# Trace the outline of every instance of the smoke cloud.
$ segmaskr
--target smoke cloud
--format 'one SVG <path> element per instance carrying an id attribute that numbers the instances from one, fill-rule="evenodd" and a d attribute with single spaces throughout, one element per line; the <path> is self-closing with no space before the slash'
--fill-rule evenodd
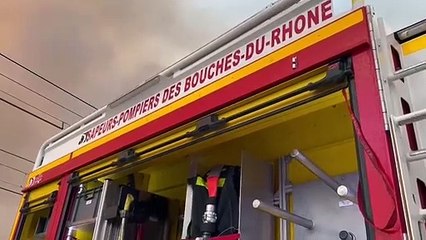
<path id="1" fill-rule="evenodd" d="M 101 107 L 179 59 L 193 51 L 253 13 L 267 5 L 267 0 L 260 1 L 256 0 L 230 2 L 223 0 L 211 1 L 195 0 L 169 1 L 165 0 L 91 1 L 62 1 L 50 0 L 21 2 L 12 0 L 0 1 L 0 51 L 61 86 L 97 106 Z M 0 148 L 34 160 L 41 143 L 60 131 L 0 101 Z M 0 58 L 0 72 L 17 80 L 26 86 L 83 115 L 91 114 L 92 110 L 25 71 L 5 60 Z M 0 77 L 0 89 L 42 109 L 70 123 L 77 121 L 79 117 L 18 86 L 5 78 Z M 0 220 L 0 225 L 5 226 L 0 232 L 0 239 L 7 239 L 20 197 L 0 190 L 0 199 L 4 200 L 0 206 L 3 216 Z M 19 192 L 19 185 L 24 184 L 26 176 L 15 171 L 0 166 L 1 175 L 0 180 L 8 180 L 12 185 L 0 181 L 0 185 Z M 32 164 L 0 152 L 0 163 L 27 171 L 32 170 Z M 0 92 L 0 97 L 22 106 L 28 107 L 12 99 Z M 48 116 L 41 114 L 45 118 L 58 124 L 60 123 Z"/>

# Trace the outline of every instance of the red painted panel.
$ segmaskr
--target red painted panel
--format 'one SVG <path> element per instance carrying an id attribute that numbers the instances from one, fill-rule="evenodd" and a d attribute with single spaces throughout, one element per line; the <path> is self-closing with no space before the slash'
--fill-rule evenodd
<path id="1" fill-rule="evenodd" d="M 52 214 L 49 221 L 46 238 L 48 240 L 55 240 L 57 235 L 58 235 L 62 217 L 62 214 L 64 214 L 63 208 L 65 205 L 67 200 L 67 196 L 69 188 L 69 183 L 70 175 L 64 175 L 61 179 L 57 197 L 53 207 Z"/>
<path id="2" fill-rule="evenodd" d="M 218 237 L 211 238 L 211 240 L 238 240 L 240 239 L 240 235 L 238 234 L 232 234 L 234 235 L 230 235 Z"/>
<path id="3" fill-rule="evenodd" d="M 25 190 L 28 191 L 35 188 L 52 181 L 65 173 L 68 173 L 88 164 L 89 164 L 118 152 L 184 124 L 229 105 L 254 94 L 286 81 L 335 59 L 368 44 L 368 38 L 367 23 L 364 21 L 315 45 L 305 49 L 295 54 L 298 58 L 299 62 L 299 68 L 292 70 L 291 57 L 285 58 L 240 80 L 217 91 L 181 108 L 177 109 L 173 112 L 96 148 L 44 173 L 41 183 Z M 352 37 L 357 34 L 356 38 Z"/>
<path id="4" fill-rule="evenodd" d="M 378 85 L 373 54 L 369 49 L 353 54 L 353 63 L 355 75 L 355 84 L 360 123 L 364 136 L 384 168 L 388 177 L 393 185 L 394 198 L 398 199 L 396 186 L 398 186 L 397 180 L 394 176 L 393 160 L 391 154 L 392 151 L 389 139 L 384 127 L 384 120 L 382 112 Z M 374 167 L 368 154 L 364 153 L 364 157 L 366 160 L 366 167 L 370 192 L 370 200 L 374 222 L 377 226 L 384 227 L 392 216 L 393 209 L 397 208 L 398 213 L 397 218 L 397 226 L 400 229 L 394 233 L 386 233 L 376 230 L 375 235 L 377 240 L 398 240 L 402 239 L 401 220 L 401 214 L 399 211 L 398 203 L 395 203 L 386 188 L 381 176 L 375 167 Z"/>

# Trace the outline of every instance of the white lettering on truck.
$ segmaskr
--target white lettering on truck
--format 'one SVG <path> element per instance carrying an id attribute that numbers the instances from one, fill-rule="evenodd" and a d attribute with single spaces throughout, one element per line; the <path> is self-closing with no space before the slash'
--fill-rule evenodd
<path id="1" fill-rule="evenodd" d="M 129 108 L 113 116 L 82 134 L 78 146 L 95 140 L 117 129 L 141 118 L 179 99 L 184 97 L 197 90 L 231 73 L 284 46 L 314 30 L 319 25 L 332 18 L 333 14 L 331 0 L 327 0 L 268 32 L 210 64 L 202 68 L 190 75 L 155 94 L 141 101 Z"/>

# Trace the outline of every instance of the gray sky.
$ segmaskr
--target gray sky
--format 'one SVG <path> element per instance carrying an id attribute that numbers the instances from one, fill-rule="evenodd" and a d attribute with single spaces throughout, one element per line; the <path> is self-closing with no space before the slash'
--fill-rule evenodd
<path id="1" fill-rule="evenodd" d="M 80 96 L 96 106 L 101 107 L 154 74 L 202 45 L 266 5 L 268 1 L 251 0 L 229 4 L 222 0 L 216 1 L 214 5 L 207 1 L 203 4 L 194 0 L 184 0 L 180 2 L 163 0 L 151 1 L 129 1 L 94 1 L 54 1 L 29 2 L 24 5 L 18 1 L 0 1 L 0 47 L 1 51 L 63 87 Z M 30 158 L 34 158 L 40 143 L 56 133 L 56 129 L 0 102 L 1 111 L 8 114 L 0 116 L 1 125 L 0 132 L 11 137 L 0 139 L 0 146 Z M 91 109 L 76 101 L 5 60 L 0 58 L 0 72 L 16 79 L 31 88 L 51 98 L 83 115 L 89 114 Z M 0 76 L 0 88 L 41 108 L 71 123 L 77 121 L 78 117 L 52 104 Z M 1 97 L 9 98 L 0 92 Z M 240 8 L 238 12 L 230 11 Z M 11 163 L 16 164 L 14 158 Z"/>
<path id="2" fill-rule="evenodd" d="M 0 51 L 11 57 L 95 105 L 101 107 L 167 66 L 194 50 L 268 4 L 269 0 L 240 0 L 232 2 L 221 0 L 210 1 L 202 0 L 186 0 L 174 1 L 160 0 L 100 1 L 62 1 L 52 0 L 30 1 L 1 0 L 0 5 Z M 58 130 L 5 104 L 0 101 L 0 147 L 34 160 L 41 143 L 58 132 Z M 83 115 L 89 114 L 91 110 L 24 71 L 0 58 L 0 72 L 5 74 Z M 60 108 L 0 77 L 0 89 L 20 98 L 70 123 L 77 121 L 78 117 Z M 12 221 L 16 213 L 19 197 L 0 190 L 0 211 L 3 215 L 0 219 L 0 239 L 7 239 Z M 0 166 L 0 184 L 2 186 L 19 191 L 18 185 L 23 184 L 26 176 L 15 171 Z M 0 162 L 29 172 L 33 165 L 0 152 Z M 10 99 L 1 92 L 0 97 Z M 1 181 L 5 180 L 15 185 L 7 184 Z"/>
<path id="3" fill-rule="evenodd" d="M 271 0 L 182 0 L 178 1 L 162 0 L 141 0 L 115 1 L 111 0 L 79 1 L 62 1 L 52 0 L 30 1 L 2 0 L 0 4 L 0 50 L 25 65 L 51 80 L 99 107 L 101 107 L 168 65 L 201 46 L 272 2 Z M 41 142 L 58 132 L 58 130 L 5 104 L 0 102 L 0 147 L 34 160 Z M 426 0 L 368 0 L 374 5 L 378 15 L 384 16 L 391 27 L 399 28 L 426 17 Z M 0 72 L 14 78 L 27 86 L 84 115 L 89 114 L 92 110 L 72 99 L 7 61 L 0 59 Z M 0 89 L 27 101 L 70 123 L 77 121 L 78 117 L 50 103 L 5 79 L 0 76 Z M 0 190 L 0 199 L 5 199 L 0 205 L 0 212 L 7 213 L 0 221 L 3 226 L 10 224 L 10 218 L 14 215 L 18 198 Z M 18 185 L 23 183 L 25 176 L 0 166 L 0 180 L 6 180 Z M 32 168 L 31 164 L 9 156 L 0 152 L 0 162 L 28 171 Z M 0 181 L 0 185 L 17 190 L 16 186 L 8 185 Z M 4 239 L 7 234 L 0 231 L 0 239 Z M 0 97 L 9 98 L 0 92 Z"/>

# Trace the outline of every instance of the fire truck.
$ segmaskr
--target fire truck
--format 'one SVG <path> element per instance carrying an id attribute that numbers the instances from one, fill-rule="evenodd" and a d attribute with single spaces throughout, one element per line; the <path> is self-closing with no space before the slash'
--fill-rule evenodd
<path id="1" fill-rule="evenodd" d="M 143 83 L 131 91 L 49 139 L 41 146 L 34 169 L 29 176 L 10 237 L 14 240 L 40 239 L 57 240 L 70 239 L 147 240 L 206 239 L 217 240 L 291 240 L 374 239 L 379 240 L 426 239 L 426 126 L 422 121 L 426 116 L 426 21 L 421 21 L 397 31 L 389 31 L 383 19 L 375 16 L 373 9 L 359 1 L 315 0 L 304 1 L 282 0 L 271 5 L 218 38 Z"/>

